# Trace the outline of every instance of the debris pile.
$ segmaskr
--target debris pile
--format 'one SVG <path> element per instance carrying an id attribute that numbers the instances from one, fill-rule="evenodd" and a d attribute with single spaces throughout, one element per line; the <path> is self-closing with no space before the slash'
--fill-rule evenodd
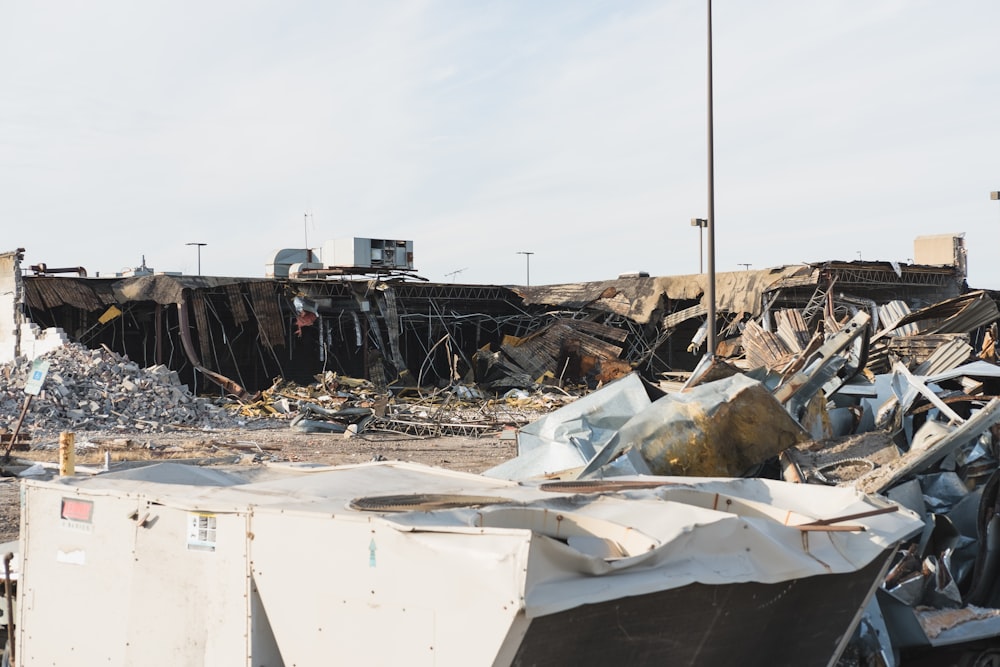
<path id="1" fill-rule="evenodd" d="M 943 646 L 1000 635 L 1000 548 L 1000 367 L 995 362 L 996 323 L 1000 316 L 995 302 L 983 292 L 973 292 L 913 311 L 899 301 L 838 311 L 833 300 L 811 318 L 796 309 L 777 312 L 773 322 L 751 319 L 743 323 L 740 338 L 723 349 L 743 351 L 727 359 L 707 356 L 676 391 L 662 396 L 631 375 L 519 430 L 517 457 L 484 473 L 489 476 L 515 480 L 537 479 L 588 480 L 635 474 L 714 476 L 772 476 L 792 482 L 851 487 L 868 494 L 882 494 L 924 518 L 925 529 L 904 543 L 876 600 L 867 609 L 859 635 L 878 638 L 876 650 L 890 667 L 901 650 Z"/>
<path id="2" fill-rule="evenodd" d="M 90 350 L 80 344 L 68 344 L 41 356 L 51 364 L 41 394 L 34 397 L 25 416 L 24 425 L 49 430 L 85 430 L 108 429 L 144 431 L 164 431 L 176 426 L 207 428 L 233 428 L 245 423 L 209 400 L 194 396 L 179 380 L 176 373 L 163 366 L 145 368 L 106 349 Z M 0 425 L 9 431 L 13 427 L 25 401 L 24 387 L 31 368 L 31 361 L 22 359 L 0 366 L 0 375 L 4 380 L 4 387 L 0 392 Z"/>
<path id="3" fill-rule="evenodd" d="M 500 397 L 490 397 L 476 386 L 457 384 L 431 391 L 408 387 L 390 387 L 390 391 L 381 394 L 371 381 L 343 376 L 330 371 L 315 376 L 315 383 L 305 386 L 279 378 L 252 403 L 231 403 L 227 407 L 242 418 L 270 417 L 289 420 L 292 431 L 307 433 L 346 433 L 350 435 L 366 432 L 385 431 L 424 437 L 456 435 L 471 437 L 493 435 L 506 428 L 522 426 L 559 407 L 576 400 L 578 395 L 554 386 L 540 386 L 533 392 L 513 388 Z"/>

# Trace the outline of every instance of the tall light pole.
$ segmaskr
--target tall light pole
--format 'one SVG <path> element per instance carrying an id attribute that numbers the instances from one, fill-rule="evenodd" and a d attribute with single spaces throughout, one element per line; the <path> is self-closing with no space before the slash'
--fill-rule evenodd
<path id="1" fill-rule="evenodd" d="M 707 100 L 708 196 L 707 222 L 708 230 L 708 274 L 707 297 L 708 304 L 707 321 L 707 355 L 711 357 L 715 355 L 716 349 L 716 295 L 715 246 L 714 176 L 714 133 L 713 88 L 712 31 L 712 1 L 707 0 Z"/>
<path id="2" fill-rule="evenodd" d="M 699 227 L 699 274 L 703 273 L 703 241 L 704 229 L 708 226 L 708 222 L 706 219 L 696 218 L 692 218 L 690 222 L 692 226 Z"/>
<path id="3" fill-rule="evenodd" d="M 197 265 L 198 275 L 201 276 L 201 247 L 207 245 L 207 243 L 199 242 L 193 242 L 189 243 L 186 243 L 186 245 L 191 246 L 197 246 Z"/>
<path id="4" fill-rule="evenodd" d="M 534 254 L 534 252 L 528 251 L 519 251 L 515 254 L 520 254 L 525 255 L 526 261 L 526 286 L 530 286 L 530 256 Z"/>

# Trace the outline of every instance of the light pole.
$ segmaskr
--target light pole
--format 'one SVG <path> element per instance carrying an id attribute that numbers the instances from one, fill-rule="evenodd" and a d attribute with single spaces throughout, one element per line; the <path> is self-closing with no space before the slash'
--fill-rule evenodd
<path id="1" fill-rule="evenodd" d="M 739 266 L 744 266 L 746 271 L 750 270 L 749 269 L 752 265 L 752 263 L 738 263 Z"/>
<path id="2" fill-rule="evenodd" d="M 699 227 L 699 274 L 703 273 L 703 241 L 704 229 L 708 226 L 708 222 L 706 219 L 696 218 L 692 218 L 690 222 L 692 227 L 693 226 Z"/>
<path id="3" fill-rule="evenodd" d="M 520 254 L 525 255 L 526 261 L 526 286 L 530 286 L 530 256 L 534 254 L 534 252 L 528 251 L 519 251 L 515 254 Z"/>
<path id="4" fill-rule="evenodd" d="M 714 117 L 713 84 L 712 33 L 712 1 L 707 0 L 707 127 L 708 205 L 707 214 L 708 236 L 708 249 L 707 320 L 707 356 L 714 357 L 716 350 L 716 295 L 715 246 L 714 177 Z"/>
<path id="5" fill-rule="evenodd" d="M 201 262 L 200 258 L 201 254 L 201 247 L 207 245 L 207 243 L 199 242 L 193 242 L 189 243 L 186 243 L 186 245 L 191 246 L 197 246 L 197 265 L 198 275 L 201 276 Z"/>

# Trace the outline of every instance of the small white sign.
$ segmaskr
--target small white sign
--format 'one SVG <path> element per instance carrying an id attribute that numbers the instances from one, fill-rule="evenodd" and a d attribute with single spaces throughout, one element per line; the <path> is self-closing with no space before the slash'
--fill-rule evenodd
<path id="1" fill-rule="evenodd" d="M 56 555 L 56 561 L 59 562 L 74 565 L 82 566 L 86 565 L 86 554 L 84 550 L 80 549 L 65 551 L 59 548 Z"/>
<path id="2" fill-rule="evenodd" d="M 217 540 L 217 522 L 215 514 L 188 512 L 188 521 L 187 549 L 201 551 L 215 551 Z"/>
<path id="3" fill-rule="evenodd" d="M 25 384 L 24 390 L 26 394 L 37 396 L 40 392 L 46 377 L 50 362 L 42 360 L 36 359 L 32 364 L 28 380 Z"/>

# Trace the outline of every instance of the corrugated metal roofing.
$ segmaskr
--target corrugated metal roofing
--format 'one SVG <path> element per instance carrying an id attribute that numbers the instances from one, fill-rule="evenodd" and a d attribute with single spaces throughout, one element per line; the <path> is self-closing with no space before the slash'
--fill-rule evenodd
<path id="1" fill-rule="evenodd" d="M 86 281 L 58 277 L 44 276 L 24 280 L 25 298 L 29 308 L 48 309 L 66 305 L 88 311 L 101 310 L 112 303 L 100 298 Z"/>

